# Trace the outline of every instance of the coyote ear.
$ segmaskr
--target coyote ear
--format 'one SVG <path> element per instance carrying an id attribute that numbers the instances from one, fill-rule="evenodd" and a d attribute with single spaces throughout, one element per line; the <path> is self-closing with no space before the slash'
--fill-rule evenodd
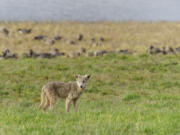
<path id="1" fill-rule="evenodd" d="M 89 79 L 91 76 L 89 73 L 88 75 L 85 76 Z"/>

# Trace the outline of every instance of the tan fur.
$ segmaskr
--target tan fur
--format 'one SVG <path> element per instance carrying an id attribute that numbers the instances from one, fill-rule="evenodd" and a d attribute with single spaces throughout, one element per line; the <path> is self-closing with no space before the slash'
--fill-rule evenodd
<path id="1" fill-rule="evenodd" d="M 50 82 L 44 85 L 42 89 L 41 98 L 41 102 L 40 107 L 44 110 L 46 110 L 47 106 L 48 108 L 49 106 L 52 111 L 54 105 L 59 97 L 60 98 L 66 99 L 66 112 L 70 111 L 69 110 L 69 106 L 72 101 L 75 109 L 76 110 L 77 110 L 76 103 L 79 98 L 83 92 L 85 88 L 90 77 L 90 75 L 83 75 L 85 76 L 76 75 L 76 81 L 72 82 L 65 83 L 63 82 L 56 81 Z"/>

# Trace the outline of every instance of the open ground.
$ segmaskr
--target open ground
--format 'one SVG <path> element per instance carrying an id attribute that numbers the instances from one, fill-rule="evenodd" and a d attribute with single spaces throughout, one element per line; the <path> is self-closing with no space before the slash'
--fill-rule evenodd
<path id="1" fill-rule="evenodd" d="M 119 54 L 109 53 L 103 56 L 93 57 L 86 57 L 82 56 L 73 58 L 61 57 L 57 57 L 53 59 L 37 59 L 29 58 L 0 60 L 0 134 L 3 135 L 38 135 L 42 134 L 47 135 L 63 134 L 86 135 L 146 135 L 178 135 L 180 132 L 180 71 L 179 55 L 165 55 L 161 54 L 157 55 L 150 55 L 145 52 L 149 44 L 160 46 L 169 45 L 167 46 L 178 47 L 180 42 L 178 36 L 180 25 L 177 23 L 139 23 L 125 22 L 123 23 L 59 23 L 1 23 L 2 26 L 12 31 L 7 37 L 1 35 L 1 49 L 5 47 L 19 54 L 27 51 L 32 48 L 38 52 L 47 51 L 53 47 L 55 47 L 66 52 L 75 51 L 83 47 L 91 50 L 102 49 L 128 49 L 137 51 L 135 55 L 127 54 Z M 59 80 L 65 82 L 75 80 L 74 75 L 79 74 L 92 74 L 88 86 L 84 93 L 78 102 L 78 112 L 74 112 L 72 105 L 69 113 L 65 113 L 64 100 L 59 100 L 53 111 L 44 112 L 39 109 L 41 88 L 47 82 L 55 80 Z M 32 40 L 35 35 L 42 34 L 49 36 L 55 34 L 61 35 L 65 38 L 76 38 L 77 34 L 81 33 L 84 35 L 84 39 L 76 45 L 69 45 L 63 41 L 59 41 L 52 45 L 46 45 L 42 42 Z M 102 35 L 105 40 L 102 46 L 95 46 L 85 45 L 91 37 L 101 37 Z M 32 28 L 32 33 L 25 35 L 20 35 L 16 31 L 17 28 Z"/>

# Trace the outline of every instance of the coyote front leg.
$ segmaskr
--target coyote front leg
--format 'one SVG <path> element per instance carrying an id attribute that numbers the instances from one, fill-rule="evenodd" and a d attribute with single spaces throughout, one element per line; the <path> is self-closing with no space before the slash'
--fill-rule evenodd
<path id="1" fill-rule="evenodd" d="M 73 102 L 74 108 L 76 113 L 77 111 L 77 99 L 74 99 Z"/>
<path id="2" fill-rule="evenodd" d="M 69 107 L 71 100 L 72 99 L 66 98 L 66 112 L 69 112 Z"/>

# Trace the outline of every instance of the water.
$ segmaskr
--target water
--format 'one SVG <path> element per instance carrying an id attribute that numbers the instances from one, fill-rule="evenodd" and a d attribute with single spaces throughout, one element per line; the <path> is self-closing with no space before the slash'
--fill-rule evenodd
<path id="1" fill-rule="evenodd" d="M 126 21 L 130 20 L 139 21 L 176 21 L 180 20 L 180 0 L 0 0 L 0 20 L 19 21 L 33 21 L 31 20 L 39 21 L 65 21 L 69 20 L 74 21 Z"/>

